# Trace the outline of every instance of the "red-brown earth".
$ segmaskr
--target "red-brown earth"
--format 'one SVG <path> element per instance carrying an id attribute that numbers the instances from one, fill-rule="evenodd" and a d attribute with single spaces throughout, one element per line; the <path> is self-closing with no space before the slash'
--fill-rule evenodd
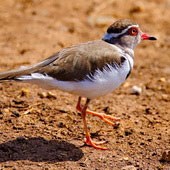
<path id="1" fill-rule="evenodd" d="M 67 93 L 56 90 L 49 92 L 34 85 L 13 82 L 0 84 L 0 169 L 68 169 L 111 169 L 115 170 L 120 169 L 151 169 L 170 170 L 168 150 L 170 152 L 170 59 L 170 0 L 143 0 L 139 1 L 133 0 L 104 0 L 61 0 L 50 0 L 46 1 L 40 0 L 0 0 L 0 72 L 37 63 L 63 48 L 82 42 L 101 38 L 105 32 L 108 26 L 118 19 L 127 18 L 134 20 L 140 24 L 142 30 L 157 37 L 158 41 L 144 41 L 135 49 L 135 65 L 132 73 L 126 82 L 119 88 L 115 91 L 103 97 L 93 100 L 90 105 L 90 109 L 95 111 L 102 112 L 122 118 L 118 127 L 114 128 L 95 117 L 90 115 L 87 116 L 88 123 L 92 137 L 96 140 L 107 140 L 108 151 L 98 150 L 88 146 L 84 146 L 83 142 L 84 136 L 81 115 L 75 109 L 77 97 Z M 131 94 L 131 89 L 134 85 L 142 88 L 142 93 L 138 95 Z"/>

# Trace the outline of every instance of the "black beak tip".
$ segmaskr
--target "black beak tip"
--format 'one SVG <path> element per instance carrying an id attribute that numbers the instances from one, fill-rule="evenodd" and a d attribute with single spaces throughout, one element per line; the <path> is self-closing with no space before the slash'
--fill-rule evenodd
<path id="1" fill-rule="evenodd" d="M 149 37 L 149 40 L 157 40 L 157 38 L 152 36 L 153 37 Z"/>

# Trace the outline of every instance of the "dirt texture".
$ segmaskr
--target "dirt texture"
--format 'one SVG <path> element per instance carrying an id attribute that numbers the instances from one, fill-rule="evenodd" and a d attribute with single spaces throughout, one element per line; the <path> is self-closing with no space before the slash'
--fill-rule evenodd
<path id="1" fill-rule="evenodd" d="M 125 83 L 115 91 L 103 97 L 93 100 L 89 107 L 91 110 L 102 112 L 122 118 L 118 127 L 114 127 L 110 126 L 98 118 L 91 115 L 87 116 L 88 123 L 93 139 L 98 141 L 103 140 L 109 141 L 105 146 L 109 149 L 105 151 L 100 150 L 84 145 L 83 141 L 84 137 L 81 114 L 77 112 L 75 108 L 78 97 L 58 90 L 50 91 L 42 89 L 35 85 L 25 84 L 14 82 L 0 84 L 0 169 L 22 170 L 57 169 L 93 169 L 98 170 L 109 169 L 117 170 L 121 169 L 130 170 L 170 170 L 170 76 L 170 0 L 143 0 L 139 1 L 133 0 L 61 0 L 63 1 L 55 0 L 0 0 L 0 72 L 5 71 L 37 63 L 55 53 L 63 48 L 79 43 L 102 38 L 108 26 L 117 20 L 126 18 L 134 20 L 140 24 L 142 30 L 157 37 L 159 41 L 144 41 L 135 49 L 135 64 L 132 73 Z M 130 93 L 133 86 L 137 86 L 142 88 L 142 92 L 138 95 Z"/>

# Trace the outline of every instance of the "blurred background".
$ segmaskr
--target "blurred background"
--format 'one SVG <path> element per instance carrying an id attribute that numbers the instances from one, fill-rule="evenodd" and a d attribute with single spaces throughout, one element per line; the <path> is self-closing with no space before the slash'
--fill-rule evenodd
<path id="1" fill-rule="evenodd" d="M 135 168 L 148 169 L 164 169 L 169 167 L 167 162 L 168 158 L 170 133 L 169 122 L 170 108 L 169 104 L 170 98 L 170 0 L 85 0 L 8 0 L 0 0 L 0 71 L 4 71 L 36 63 L 48 57 L 63 48 L 79 43 L 102 38 L 108 26 L 119 19 L 131 19 L 136 21 L 144 32 L 155 36 L 159 39 L 156 41 L 143 41 L 135 50 L 135 63 L 133 72 L 127 81 L 116 91 L 101 98 L 94 100 L 91 105 L 91 109 L 109 114 L 113 114 L 118 117 L 124 117 L 118 129 L 114 129 L 91 116 L 88 117 L 89 124 L 92 128 L 92 132 L 96 139 L 106 139 L 110 142 L 108 146 L 110 150 L 104 152 L 87 147 L 80 148 L 78 155 L 71 155 L 72 145 L 66 145 L 67 151 L 63 153 L 71 156 L 62 156 L 63 152 L 63 148 L 59 147 L 61 152 L 44 150 L 43 148 L 49 148 L 44 143 L 53 139 L 68 141 L 78 147 L 82 145 L 81 141 L 83 137 L 82 131 L 81 118 L 74 108 L 78 97 L 58 91 L 49 92 L 36 86 L 17 83 L 10 83 L 0 84 L 0 125 L 0 165 L 1 169 L 8 165 L 9 166 L 18 168 L 24 166 L 28 169 L 33 168 L 75 168 L 80 169 L 82 168 L 113 169 L 131 166 Z M 42 136 L 43 140 L 38 140 L 41 144 L 43 153 L 36 149 L 39 145 L 34 148 L 35 152 L 28 151 L 25 157 L 22 150 L 27 150 L 34 145 L 29 139 L 29 137 L 36 138 Z M 18 144 L 16 139 L 24 135 L 24 139 L 30 142 L 30 145 Z M 132 94 L 130 89 L 134 86 L 141 88 L 142 92 L 139 94 Z M 2 145 L 7 147 L 6 153 L 2 148 Z M 49 156 L 50 152 L 54 153 L 54 157 Z M 48 162 L 53 160 L 53 164 L 48 164 Z M 9 150 L 10 146 L 15 150 Z M 72 158 L 75 162 L 70 162 Z M 55 158 L 56 154 L 60 156 Z M 11 143 L 7 143 L 10 139 Z"/>
<path id="2" fill-rule="evenodd" d="M 28 57 L 27 61 L 32 63 L 31 59 L 39 60 L 39 55 L 42 58 L 47 56 L 59 49 L 74 44 L 85 41 L 102 38 L 102 37 L 108 26 L 118 19 L 124 19 L 126 18 L 134 20 L 141 25 L 141 28 L 145 31 L 158 37 L 159 41 L 148 46 L 154 46 L 157 48 L 161 47 L 159 51 L 169 46 L 170 24 L 168 19 L 170 16 L 170 0 L 149 0 L 151 1 L 143 0 L 139 1 L 131 0 L 127 1 L 123 0 L 115 1 L 117 0 L 106 0 L 105 2 L 101 0 L 86 0 L 88 1 L 80 0 L 79 1 L 73 0 L 66 1 L 52 0 L 47 1 L 39 0 L 6 0 L 4 1 L 0 1 L 0 17 L 1 27 L 0 34 L 1 46 L 3 49 L 3 53 L 1 49 L 1 57 L 5 56 L 5 64 L 7 60 L 7 54 L 13 56 L 19 55 L 24 56 L 19 60 L 25 60 L 22 58 Z M 145 42 L 142 46 L 147 48 L 149 42 Z M 167 51 L 162 55 L 166 55 Z M 9 58 L 9 62 L 13 62 Z M 144 50 L 145 52 L 149 50 Z"/>

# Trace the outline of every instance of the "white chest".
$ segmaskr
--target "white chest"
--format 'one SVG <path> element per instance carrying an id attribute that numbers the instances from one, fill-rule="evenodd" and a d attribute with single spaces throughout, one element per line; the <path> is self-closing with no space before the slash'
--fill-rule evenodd
<path id="1" fill-rule="evenodd" d="M 92 81 L 86 80 L 83 81 L 78 83 L 75 83 L 75 87 L 73 91 L 72 92 L 76 94 L 78 92 L 79 96 L 81 94 L 82 96 L 90 98 L 90 99 L 98 97 L 106 94 L 112 91 L 118 87 L 125 81 L 128 74 L 130 70 L 130 66 L 128 61 L 125 61 L 122 67 L 117 69 L 111 66 L 107 66 L 110 67 L 103 70 L 104 71 L 97 70 Z"/>

